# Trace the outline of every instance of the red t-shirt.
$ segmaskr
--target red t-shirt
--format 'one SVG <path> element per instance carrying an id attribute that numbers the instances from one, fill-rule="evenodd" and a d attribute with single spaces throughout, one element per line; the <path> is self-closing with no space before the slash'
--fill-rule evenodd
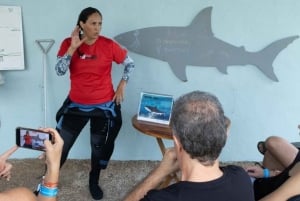
<path id="1" fill-rule="evenodd" d="M 32 143 L 32 138 L 29 134 L 25 134 L 27 135 L 24 135 L 25 144 L 27 145 L 31 145 Z"/>
<path id="2" fill-rule="evenodd" d="M 111 39 L 101 36 L 100 35 L 93 45 L 88 45 L 84 43 L 77 49 L 72 56 L 70 66 L 70 72 L 71 88 L 69 94 L 70 99 L 76 103 L 85 104 L 98 104 L 106 102 L 111 101 L 114 95 L 114 92 L 111 75 L 112 63 L 114 62 L 118 64 L 122 63 L 125 59 L 127 54 L 127 50 L 122 48 L 121 46 Z M 64 56 L 70 46 L 71 42 L 71 38 L 66 38 L 62 43 L 60 48 L 58 52 L 58 56 Z"/>

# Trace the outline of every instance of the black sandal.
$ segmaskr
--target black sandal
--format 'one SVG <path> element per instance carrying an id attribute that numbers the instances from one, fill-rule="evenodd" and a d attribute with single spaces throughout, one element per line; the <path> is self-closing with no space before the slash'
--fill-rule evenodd
<path id="1" fill-rule="evenodd" d="M 259 141 L 257 145 L 257 148 L 259 152 L 263 155 L 264 155 L 267 150 L 266 151 L 265 142 L 263 141 Z"/>

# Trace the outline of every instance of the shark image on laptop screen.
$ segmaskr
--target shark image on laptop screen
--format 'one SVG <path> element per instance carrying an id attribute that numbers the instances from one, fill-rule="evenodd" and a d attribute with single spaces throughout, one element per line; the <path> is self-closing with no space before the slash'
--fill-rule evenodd
<path id="1" fill-rule="evenodd" d="M 159 94 L 155 93 L 141 92 L 140 100 L 137 119 L 140 120 L 154 122 L 156 123 L 167 124 L 167 126 L 170 122 L 171 114 L 173 103 L 174 101 L 173 96 L 169 95 Z"/>

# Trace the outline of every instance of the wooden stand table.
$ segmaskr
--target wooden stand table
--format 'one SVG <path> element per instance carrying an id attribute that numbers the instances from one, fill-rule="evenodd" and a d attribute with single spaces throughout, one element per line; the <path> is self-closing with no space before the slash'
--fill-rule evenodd
<path id="1" fill-rule="evenodd" d="M 136 115 L 132 117 L 132 123 L 133 127 L 142 133 L 156 138 L 158 144 L 163 155 L 164 155 L 166 148 L 163 142 L 163 138 L 164 139 L 172 140 L 172 132 L 171 128 L 167 125 L 162 124 L 143 121 L 137 119 L 137 115 Z M 173 175 L 169 175 L 160 187 L 165 187 L 169 185 L 172 179 L 176 180 L 177 183 L 179 180 L 176 174 L 171 174 Z"/>

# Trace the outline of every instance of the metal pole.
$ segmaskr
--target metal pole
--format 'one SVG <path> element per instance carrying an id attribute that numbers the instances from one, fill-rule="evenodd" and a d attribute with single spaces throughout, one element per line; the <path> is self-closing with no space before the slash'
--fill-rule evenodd
<path id="1" fill-rule="evenodd" d="M 47 64 L 46 59 L 47 53 L 48 53 L 50 49 L 53 45 L 55 41 L 52 39 L 44 39 L 40 40 L 36 40 L 36 42 L 42 51 L 43 53 L 43 88 L 44 109 L 44 127 L 48 126 L 47 125 Z M 45 47 L 41 44 L 46 43 L 49 45 Z"/>
<path id="2" fill-rule="evenodd" d="M 0 73 L 0 85 L 4 84 L 5 82 L 4 76 L 3 76 L 1 72 Z"/>

